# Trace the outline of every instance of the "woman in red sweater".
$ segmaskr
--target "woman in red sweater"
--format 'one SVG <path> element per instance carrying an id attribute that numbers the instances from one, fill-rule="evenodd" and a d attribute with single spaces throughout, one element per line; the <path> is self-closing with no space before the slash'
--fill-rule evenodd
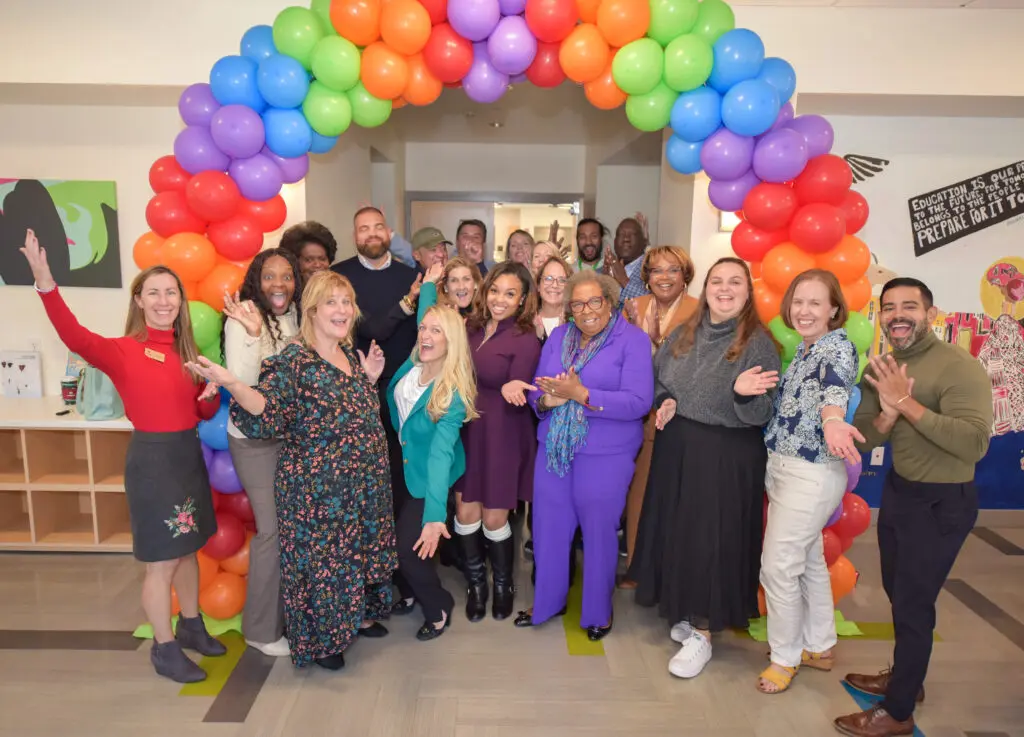
<path id="1" fill-rule="evenodd" d="M 197 353 L 180 279 L 170 270 L 160 265 L 141 272 L 133 282 L 124 338 L 104 338 L 81 326 L 60 295 L 47 262 L 46 254 L 33 231 L 28 229 L 23 249 L 48 316 L 64 345 L 111 378 L 134 428 L 127 455 L 125 482 L 136 558 L 147 564 L 142 593 L 142 606 L 155 631 L 151 660 L 158 674 L 183 683 L 205 680 L 207 674 L 182 652 L 183 646 L 208 656 L 223 655 L 227 649 L 207 633 L 198 609 L 199 571 L 195 554 L 216 530 L 211 491 L 196 429 L 199 420 L 212 418 L 219 406 L 217 385 L 197 383 L 183 367 L 183 362 L 196 360 Z M 173 584 L 181 606 L 176 636 L 171 627 L 171 589 Z"/>

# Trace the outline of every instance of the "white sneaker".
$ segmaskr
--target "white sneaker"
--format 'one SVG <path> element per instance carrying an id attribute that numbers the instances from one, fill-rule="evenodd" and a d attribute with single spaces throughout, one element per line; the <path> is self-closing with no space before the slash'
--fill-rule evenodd
<path id="1" fill-rule="evenodd" d="M 682 644 L 693 635 L 694 629 L 690 623 L 686 621 L 681 621 L 672 626 L 670 634 L 671 639 L 677 643 Z"/>
<path id="2" fill-rule="evenodd" d="M 286 638 L 282 637 L 278 640 L 270 643 L 257 643 L 252 641 L 246 640 L 246 644 L 251 647 L 258 650 L 265 655 L 275 657 L 286 657 L 290 656 L 290 650 Z"/>
<path id="3" fill-rule="evenodd" d="M 681 678 L 693 678 L 700 674 L 712 657 L 712 644 L 701 632 L 693 631 L 690 637 L 685 641 L 677 654 L 670 660 L 668 669 L 671 674 Z"/>

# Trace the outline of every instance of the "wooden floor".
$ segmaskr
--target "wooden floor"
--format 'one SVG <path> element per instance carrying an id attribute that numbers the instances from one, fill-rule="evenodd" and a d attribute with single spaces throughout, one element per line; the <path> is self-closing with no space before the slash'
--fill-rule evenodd
<path id="1" fill-rule="evenodd" d="M 874 672 L 889 664 L 891 640 L 843 639 L 836 673 L 801 672 L 788 693 L 767 697 L 754 691 L 755 676 L 765 664 L 766 645 L 732 632 L 716 640 L 713 660 L 699 678 L 686 682 L 668 675 L 667 662 L 677 649 L 655 612 L 635 607 L 630 593 L 616 592 L 615 629 L 595 654 L 571 654 L 566 632 L 575 632 L 557 619 L 536 630 L 516 630 L 509 621 L 469 624 L 459 610 L 451 630 L 437 642 L 419 643 L 412 636 L 422 621 L 419 613 L 389 621 L 391 635 L 384 640 L 360 641 L 349 650 L 345 671 L 295 670 L 287 660 L 274 660 L 237 647 L 238 664 L 204 695 L 183 695 L 182 688 L 151 673 L 148 646 L 127 635 L 144 619 L 138 603 L 142 568 L 127 555 L 0 554 L 0 737 L 140 737 L 144 735 L 198 737 L 356 736 L 361 737 L 562 737 L 616 735 L 691 737 L 789 737 L 833 734 L 831 719 L 861 708 L 839 681 L 847 671 Z M 919 731 L 929 737 L 1024 735 L 1024 529 L 1000 526 L 980 530 L 968 540 L 938 605 L 938 634 L 927 684 L 927 701 L 917 712 Z M 857 541 L 848 555 L 862 574 L 856 591 L 841 605 L 847 620 L 889 623 L 888 605 L 880 583 L 873 529 Z M 522 565 L 517 605 L 529 606 L 531 594 L 527 566 Z M 443 575 L 462 605 L 461 587 L 452 570 Z"/>

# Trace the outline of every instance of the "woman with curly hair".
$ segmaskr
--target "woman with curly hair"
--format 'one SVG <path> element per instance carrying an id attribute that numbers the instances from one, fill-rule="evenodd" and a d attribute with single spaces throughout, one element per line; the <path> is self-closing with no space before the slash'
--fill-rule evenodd
<path id="1" fill-rule="evenodd" d="M 274 489 L 274 479 L 280 447 L 278 439 L 249 439 L 230 421 L 228 427 L 229 450 L 239 478 L 248 494 L 256 521 L 257 533 L 250 543 L 249 584 L 243 618 L 243 630 L 247 643 L 267 655 L 286 657 L 290 652 L 284 635 L 284 621 L 281 591 L 280 557 Z M 252 260 L 239 293 L 233 296 L 225 294 L 225 322 L 223 332 L 225 365 L 229 371 L 248 386 L 256 386 L 264 359 L 276 355 L 298 334 L 301 291 L 298 260 L 291 252 L 279 248 L 262 251 Z"/>
<path id="2" fill-rule="evenodd" d="M 290 227 L 283 234 L 279 243 L 279 248 L 291 252 L 298 260 L 302 280 L 307 281 L 316 272 L 330 268 L 337 256 L 337 242 L 330 230 L 319 222 L 307 221 Z"/>

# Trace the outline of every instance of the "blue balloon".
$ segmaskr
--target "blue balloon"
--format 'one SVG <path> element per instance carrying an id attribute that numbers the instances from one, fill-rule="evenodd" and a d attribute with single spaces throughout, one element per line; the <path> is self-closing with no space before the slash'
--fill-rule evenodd
<path id="1" fill-rule="evenodd" d="M 313 131 L 300 110 L 294 109 L 269 108 L 263 115 L 266 137 L 267 148 L 276 155 L 285 158 L 292 158 L 300 156 L 309 152 L 313 141 Z"/>
<path id="2" fill-rule="evenodd" d="M 667 142 L 665 151 L 666 159 L 672 168 L 681 174 L 695 174 L 701 170 L 700 153 L 702 146 L 702 142 L 689 142 L 676 135 L 672 135 Z"/>
<path id="3" fill-rule="evenodd" d="M 249 57 L 237 56 L 226 56 L 217 61 L 212 68 L 210 76 L 210 85 L 213 96 L 221 105 L 242 104 L 261 113 L 267 105 L 258 91 L 257 80 L 257 62 Z"/>
<path id="4" fill-rule="evenodd" d="M 707 84 L 723 94 L 739 82 L 754 78 L 759 74 L 765 58 L 764 44 L 755 32 L 745 29 L 734 29 L 722 35 L 713 45 L 714 59 L 713 68 Z"/>
<path id="5" fill-rule="evenodd" d="M 240 46 L 241 55 L 254 59 L 259 62 L 277 53 L 273 40 L 273 34 L 272 27 L 267 25 L 258 25 L 252 27 L 243 35 Z"/>
<path id="6" fill-rule="evenodd" d="M 275 54 L 259 62 L 257 74 L 258 91 L 271 107 L 287 109 L 299 107 L 304 101 L 310 86 L 308 74 L 300 62 L 290 56 Z"/>
<path id="7" fill-rule="evenodd" d="M 671 113 L 670 126 L 674 134 L 685 141 L 692 142 L 702 142 L 722 125 L 721 109 L 721 96 L 713 89 L 704 86 L 680 94 L 673 106 Z"/>
<path id="8" fill-rule="evenodd" d="M 776 57 L 770 57 L 765 59 L 757 78 L 771 84 L 778 92 L 781 105 L 790 100 L 796 89 L 796 74 L 794 69 L 786 60 Z"/>
<path id="9" fill-rule="evenodd" d="M 338 136 L 329 137 L 321 135 L 313 131 L 313 140 L 309 153 L 320 154 L 329 152 L 336 144 L 338 140 Z"/>
<path id="10" fill-rule="evenodd" d="M 757 136 L 769 130 L 776 120 L 781 107 L 777 90 L 768 82 L 757 79 L 751 79 L 737 83 L 722 98 L 721 115 L 724 125 L 733 132 L 745 136 Z"/>
<path id="11" fill-rule="evenodd" d="M 222 451 L 228 449 L 228 441 L 227 426 L 229 418 L 228 404 L 222 401 L 221 405 L 216 414 L 209 420 L 199 422 L 198 431 L 200 440 L 212 449 Z"/>
<path id="12" fill-rule="evenodd" d="M 854 386 L 851 391 L 846 414 L 845 421 L 852 424 L 855 413 L 861 401 L 861 391 L 858 386 Z"/>

